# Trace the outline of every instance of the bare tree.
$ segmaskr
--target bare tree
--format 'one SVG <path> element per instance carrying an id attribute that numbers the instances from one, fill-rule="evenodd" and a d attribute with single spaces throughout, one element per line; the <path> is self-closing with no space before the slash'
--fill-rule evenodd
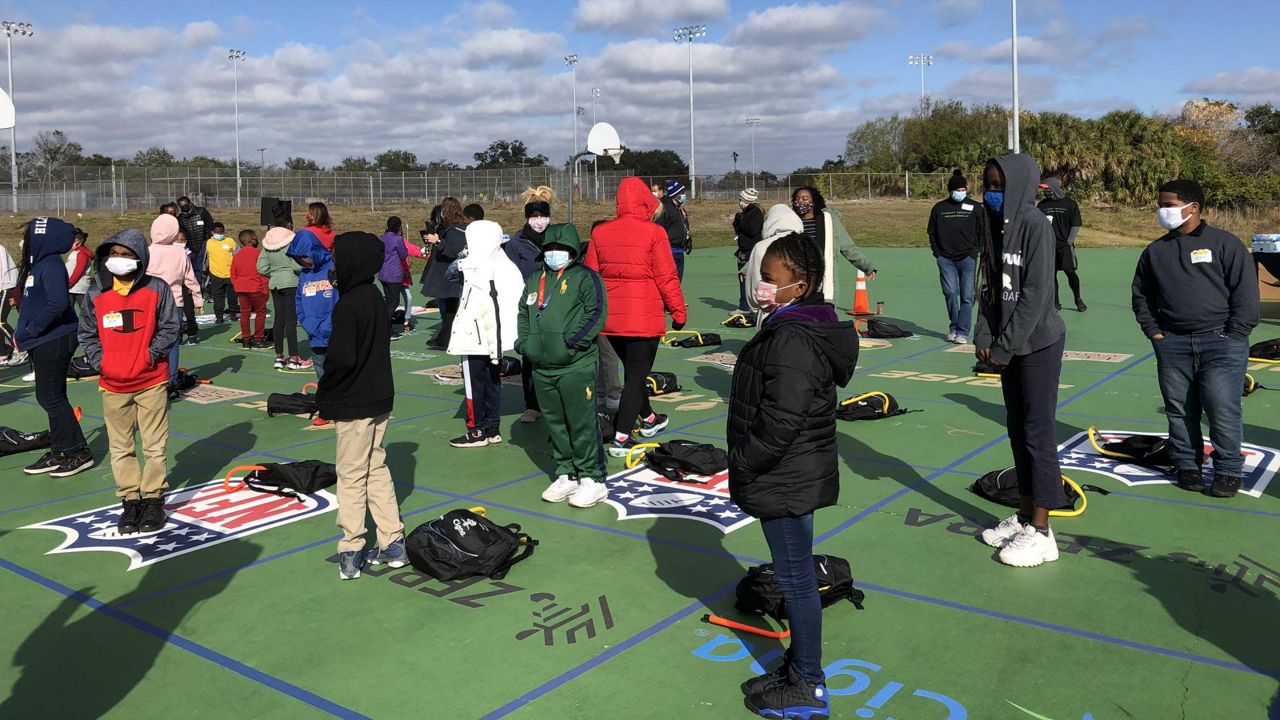
<path id="1" fill-rule="evenodd" d="M 44 182 L 50 182 L 62 167 L 76 164 L 81 159 L 83 148 L 79 143 L 70 141 L 61 130 L 50 131 L 41 131 L 36 135 L 32 156 L 37 171 Z"/>

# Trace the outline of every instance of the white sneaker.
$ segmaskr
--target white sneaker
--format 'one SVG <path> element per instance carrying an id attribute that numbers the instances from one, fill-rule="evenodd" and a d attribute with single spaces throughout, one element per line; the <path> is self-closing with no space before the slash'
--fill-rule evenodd
<path id="1" fill-rule="evenodd" d="M 1021 532 L 1023 525 L 1016 513 L 1001 521 L 995 528 L 983 530 L 982 541 L 993 548 L 1003 548 L 1017 535 Z"/>
<path id="2" fill-rule="evenodd" d="M 29 373 L 22 376 L 21 380 L 24 382 L 35 382 L 36 378 L 36 375 L 34 371 Z"/>
<path id="3" fill-rule="evenodd" d="M 968 344 L 969 341 L 968 337 L 962 334 L 956 334 L 954 342 L 959 345 L 963 345 Z"/>
<path id="4" fill-rule="evenodd" d="M 1025 525 L 999 553 L 998 558 L 1001 563 L 1016 567 L 1034 567 L 1046 562 L 1056 561 L 1060 555 L 1051 529 L 1048 535 L 1041 534 L 1032 525 Z"/>
<path id="5" fill-rule="evenodd" d="M 579 482 L 566 475 L 560 475 L 556 479 L 541 495 L 543 501 L 554 503 L 561 502 L 572 497 L 579 488 Z"/>
<path id="6" fill-rule="evenodd" d="M 581 478 L 575 491 L 569 501 L 571 506 L 579 508 L 590 508 L 607 497 L 607 490 L 604 484 L 589 478 Z"/>
<path id="7" fill-rule="evenodd" d="M 6 364 L 11 367 L 19 366 L 28 362 L 29 357 L 27 352 L 21 351 L 16 351 L 11 355 Z"/>
<path id="8" fill-rule="evenodd" d="M 956 343 L 956 334 L 954 330 L 948 332 L 944 340 L 949 343 Z"/>

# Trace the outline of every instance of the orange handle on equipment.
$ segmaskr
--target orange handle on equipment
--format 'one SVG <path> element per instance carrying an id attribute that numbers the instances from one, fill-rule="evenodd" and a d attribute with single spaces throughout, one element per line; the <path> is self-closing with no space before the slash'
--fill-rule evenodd
<path id="1" fill-rule="evenodd" d="M 315 388 L 318 392 L 318 384 L 314 382 L 307 382 L 302 387 L 301 392 L 305 394 L 308 388 Z"/>
<path id="2" fill-rule="evenodd" d="M 231 476 L 240 471 L 246 471 L 251 472 L 265 470 L 265 467 L 258 465 L 243 465 L 234 467 L 230 469 L 224 478 L 223 486 L 225 492 L 230 492 L 245 487 L 246 483 L 242 480 L 240 488 L 233 488 L 231 484 Z"/>
<path id="3" fill-rule="evenodd" d="M 771 639 L 784 639 L 790 637 L 790 630 L 788 629 L 780 632 L 764 629 L 730 620 L 710 613 L 702 618 L 705 622 Z"/>

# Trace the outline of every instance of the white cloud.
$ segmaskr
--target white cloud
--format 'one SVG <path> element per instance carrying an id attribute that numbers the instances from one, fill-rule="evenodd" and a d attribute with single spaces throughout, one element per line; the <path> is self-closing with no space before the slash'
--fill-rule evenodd
<path id="1" fill-rule="evenodd" d="M 631 33 L 643 33 L 669 29 L 669 24 L 685 22 L 706 22 L 723 18 L 729 13 L 728 0 L 579 0 L 574 12 L 577 28 L 586 30 Z"/>
<path id="2" fill-rule="evenodd" d="M 461 46 L 463 62 L 477 65 L 498 64 L 510 67 L 535 66 L 561 53 L 565 44 L 564 38 L 557 33 L 535 32 L 523 29 L 494 29 L 471 33 Z"/>
<path id="3" fill-rule="evenodd" d="M 729 40 L 741 44 L 793 45 L 814 49 L 840 49 L 865 38 L 873 28 L 887 21 L 884 12 L 860 2 L 847 1 L 831 5 L 811 3 L 803 5 L 795 4 L 771 7 L 761 11 L 752 11 L 744 22 L 733 31 Z"/>
<path id="4" fill-rule="evenodd" d="M 220 33 L 219 25 L 211 21 L 190 22 L 182 31 L 182 41 L 184 46 L 189 49 L 195 49 L 207 46 L 217 39 Z"/>
<path id="5" fill-rule="evenodd" d="M 1137 41 L 1151 31 L 1145 18 L 1116 18 L 1094 32 L 1063 18 L 1050 19 L 1038 35 L 1018 34 L 1019 63 L 1092 72 L 1101 66 L 1119 62 L 1135 53 Z M 970 62 L 996 65 L 1009 64 L 1011 56 L 1011 39 L 1006 38 L 982 47 L 966 41 L 946 41 L 932 51 L 940 57 Z"/>
<path id="6" fill-rule="evenodd" d="M 1254 66 L 1242 70 L 1221 72 L 1189 83 L 1183 88 L 1184 92 L 1213 97 L 1224 97 L 1241 100 L 1250 103 L 1280 102 L 1280 69 Z"/>
<path id="7" fill-rule="evenodd" d="M 962 100 L 972 103 L 992 103 L 1007 106 L 1011 104 L 1012 87 L 1010 72 L 1006 70 L 990 69 L 976 69 L 970 71 L 946 87 L 939 97 Z M 1051 75 L 1019 73 L 1020 103 L 1023 109 L 1036 110 L 1035 104 L 1050 102 L 1055 96 L 1058 80 Z"/>

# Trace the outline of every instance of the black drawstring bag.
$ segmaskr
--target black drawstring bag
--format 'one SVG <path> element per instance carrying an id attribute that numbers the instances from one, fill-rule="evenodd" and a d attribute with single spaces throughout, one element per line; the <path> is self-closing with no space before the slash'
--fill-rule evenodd
<path id="1" fill-rule="evenodd" d="M 269 417 L 277 415 L 305 415 L 312 418 L 318 411 L 317 402 L 314 395 L 306 392 L 299 392 L 295 393 L 271 393 L 268 397 L 266 410 Z"/>
<path id="2" fill-rule="evenodd" d="M 690 474 L 708 476 L 721 472 L 728 467 L 728 459 L 726 451 L 708 443 L 702 443 L 679 439 L 674 439 L 661 444 L 644 455 L 644 462 L 647 467 L 668 479 L 677 482 L 684 481 L 686 476 Z"/>
<path id="3" fill-rule="evenodd" d="M 1253 360 L 1268 361 L 1280 361 L 1280 338 L 1257 342 L 1249 348 L 1249 359 Z"/>
<path id="4" fill-rule="evenodd" d="M 882 419 L 912 412 L 900 406 L 894 397 L 887 393 L 876 391 L 860 395 L 841 401 L 836 410 L 836 417 L 841 420 L 852 421 Z"/>
<path id="5" fill-rule="evenodd" d="M 682 389 L 677 377 L 674 373 L 661 371 L 652 373 L 646 377 L 646 391 L 649 396 L 657 396 L 679 391 Z"/>
<path id="6" fill-rule="evenodd" d="M 251 489 L 259 492 L 295 498 L 298 494 L 309 494 L 334 486 L 337 481 L 335 465 L 316 460 L 306 460 L 292 463 L 258 463 L 262 470 L 255 470 L 244 478 L 244 484 Z"/>
<path id="7" fill-rule="evenodd" d="M 733 314 L 721 323 L 724 327 L 740 329 L 747 328 L 752 328 L 756 326 L 754 314 L 750 314 L 738 312 Z"/>
<path id="8" fill-rule="evenodd" d="M 0 457 L 33 450 L 44 449 L 50 447 L 50 433 L 46 430 L 33 433 L 27 433 L 8 427 L 0 427 Z"/>
<path id="9" fill-rule="evenodd" d="M 674 340 L 669 343 L 671 346 L 685 348 L 694 348 L 720 345 L 722 341 L 719 333 L 695 333 L 689 336 L 678 340 Z"/>
<path id="10" fill-rule="evenodd" d="M 983 498 L 1001 505 L 1014 508 L 1020 507 L 1020 497 L 1015 468 L 1011 467 L 1002 470 L 989 472 L 975 480 L 967 489 Z M 1050 508 L 1054 510 L 1074 510 L 1080 497 L 1072 485 L 1064 481 L 1063 489 L 1069 503 L 1058 508 Z M 1097 486 L 1086 484 L 1080 486 L 1081 490 L 1107 495 L 1110 491 Z"/>
<path id="11" fill-rule="evenodd" d="M 775 576 L 773 563 L 748 568 L 746 576 L 737 584 L 735 606 L 738 611 L 751 615 L 767 615 L 779 621 L 787 620 L 785 598 Z M 859 610 L 863 609 L 864 593 L 853 585 L 850 566 L 847 560 L 835 556 L 814 554 L 813 560 L 821 604 L 824 609 L 844 600 L 849 600 Z"/>
<path id="12" fill-rule="evenodd" d="M 903 329 L 886 320 L 875 318 L 871 318 L 867 320 L 867 329 L 866 336 L 871 338 L 886 339 L 912 337 L 913 333 Z"/>
<path id="13" fill-rule="evenodd" d="M 410 564 L 417 570 L 442 581 L 479 576 L 501 581 L 513 565 L 531 556 L 538 542 L 523 532 L 518 524 L 500 526 L 473 510 L 457 509 L 415 528 L 404 540 Z"/>
<path id="14" fill-rule="evenodd" d="M 523 364 L 522 358 L 503 356 L 499 359 L 498 368 L 498 373 L 500 378 L 520 376 L 522 372 Z"/>

